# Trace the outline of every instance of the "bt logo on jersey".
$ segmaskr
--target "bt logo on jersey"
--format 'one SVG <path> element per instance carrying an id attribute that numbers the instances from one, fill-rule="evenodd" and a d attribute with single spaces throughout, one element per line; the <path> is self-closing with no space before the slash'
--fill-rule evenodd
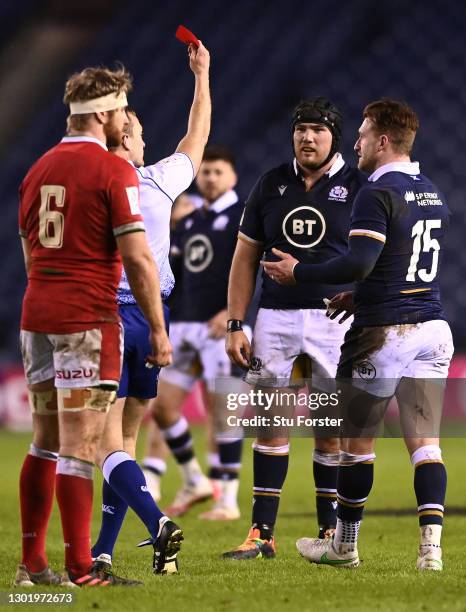
<path id="1" fill-rule="evenodd" d="M 324 218 L 320 211 L 310 206 L 300 206 L 289 212 L 283 220 L 282 229 L 284 235 L 288 242 L 293 245 L 300 248 L 310 248 L 316 246 L 322 239 L 325 234 L 326 228 L 326 223 Z"/>
<path id="2" fill-rule="evenodd" d="M 185 251 L 184 263 L 186 267 L 190 272 L 197 273 L 201 272 L 207 268 L 213 259 L 213 247 L 208 237 L 202 234 L 195 234 L 186 242 Z"/>

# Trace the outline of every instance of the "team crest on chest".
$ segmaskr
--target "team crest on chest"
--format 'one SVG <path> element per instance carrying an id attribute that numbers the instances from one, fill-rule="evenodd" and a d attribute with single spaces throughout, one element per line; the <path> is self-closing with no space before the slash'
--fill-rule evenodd
<path id="1" fill-rule="evenodd" d="M 335 186 L 330 190 L 328 199 L 334 201 L 342 202 L 346 202 L 348 194 L 348 190 L 346 187 L 342 186 Z"/>
<path id="2" fill-rule="evenodd" d="M 228 225 L 229 219 L 227 215 L 219 215 L 214 221 L 212 225 L 212 229 L 217 230 L 224 230 L 227 225 Z"/>

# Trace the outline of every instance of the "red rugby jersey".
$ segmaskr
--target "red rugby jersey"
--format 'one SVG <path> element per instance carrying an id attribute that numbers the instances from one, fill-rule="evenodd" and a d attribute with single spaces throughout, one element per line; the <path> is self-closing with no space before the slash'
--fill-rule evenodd
<path id="1" fill-rule="evenodd" d="M 145 230 L 139 207 L 138 179 L 134 168 L 126 161 L 110 153 L 99 140 L 89 137 L 66 137 L 56 146 L 43 155 L 31 168 L 20 187 L 19 234 L 28 239 L 31 247 L 31 265 L 27 287 L 23 302 L 21 329 L 50 333 L 71 333 L 92 328 L 103 322 L 119 321 L 115 297 L 121 274 L 121 260 L 114 238 L 128 232 Z"/>

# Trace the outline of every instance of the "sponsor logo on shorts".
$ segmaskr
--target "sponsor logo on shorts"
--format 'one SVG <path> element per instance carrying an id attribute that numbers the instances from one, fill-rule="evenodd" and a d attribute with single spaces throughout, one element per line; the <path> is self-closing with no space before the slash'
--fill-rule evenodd
<path id="1" fill-rule="evenodd" d="M 141 491 L 148 493 L 149 493 L 148 487 L 146 485 L 142 485 L 141 487 Z"/>
<path id="2" fill-rule="evenodd" d="M 367 380 L 373 380 L 376 376 L 376 368 L 370 361 L 366 360 L 357 364 L 357 372 L 360 378 Z"/>
<path id="3" fill-rule="evenodd" d="M 249 371 L 252 373 L 256 373 L 259 374 L 262 368 L 262 362 L 260 358 L 254 356 L 251 360 L 251 363 Z"/>
<path id="4" fill-rule="evenodd" d="M 94 373 L 92 369 L 88 368 L 81 368 L 72 370 L 64 369 L 56 370 L 56 378 L 59 379 L 66 379 L 64 380 L 74 379 L 91 378 Z"/>
<path id="5" fill-rule="evenodd" d="M 110 505 L 102 504 L 102 512 L 114 515 L 114 506 Z"/>

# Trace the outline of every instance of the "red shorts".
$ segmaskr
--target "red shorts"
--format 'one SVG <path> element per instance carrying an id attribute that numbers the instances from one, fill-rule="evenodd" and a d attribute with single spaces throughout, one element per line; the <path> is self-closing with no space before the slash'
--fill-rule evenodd
<path id="1" fill-rule="evenodd" d="M 105 323 L 97 326 L 93 329 L 69 334 L 50 334 L 21 330 L 20 340 L 25 374 L 28 385 L 36 384 L 54 378 L 56 388 L 82 388 L 103 385 L 118 387 L 121 373 L 123 349 L 123 329 L 120 323 Z"/>

